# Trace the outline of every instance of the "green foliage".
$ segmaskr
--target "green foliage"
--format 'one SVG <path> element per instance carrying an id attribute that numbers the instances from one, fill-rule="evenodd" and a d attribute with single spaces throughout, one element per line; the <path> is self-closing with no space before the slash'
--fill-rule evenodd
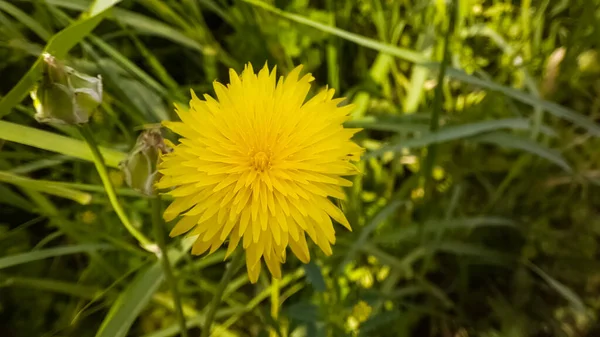
<path id="1" fill-rule="evenodd" d="M 357 1 L 317 0 L 170 0 L 94 1 L 90 0 L 0 1 L 0 200 L 0 336 L 175 336 L 180 332 L 175 300 L 155 246 L 146 242 L 151 235 L 151 214 L 146 197 L 126 187 L 118 165 L 132 148 L 140 131 L 175 116 L 171 104 L 189 101 L 189 89 L 212 94 L 212 80 L 226 81 L 229 67 L 239 71 L 245 63 L 276 65 L 283 75 L 300 63 L 316 77 L 314 91 L 328 85 L 356 106 L 346 126 L 365 129 L 354 138 L 367 150 L 343 208 L 355 231 L 338 230 L 333 256 L 326 257 L 314 250 L 312 263 L 304 265 L 289 255 L 279 286 L 279 316 L 275 321 L 269 313 L 274 288 L 265 273 L 254 286 L 239 272 L 226 284 L 219 284 L 226 267 L 223 251 L 205 258 L 190 256 L 188 239 L 168 239 L 168 254 L 190 335 L 200 335 L 215 291 L 224 292 L 212 324 L 214 336 L 266 336 L 272 328 L 282 336 L 460 336 L 511 337 L 600 335 L 599 195 L 600 75 L 600 1 L 550 0 Z M 42 77 L 42 53 L 47 51 L 78 72 L 103 76 L 102 103 L 86 128 L 36 123 L 33 103 L 27 96 Z M 88 147 L 91 138 L 99 149 Z"/>

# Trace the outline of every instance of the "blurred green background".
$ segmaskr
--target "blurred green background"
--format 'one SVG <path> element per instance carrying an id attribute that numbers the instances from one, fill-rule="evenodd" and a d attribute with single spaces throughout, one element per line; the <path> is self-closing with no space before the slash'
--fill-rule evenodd
<path id="1" fill-rule="evenodd" d="M 173 300 L 157 257 L 140 248 L 115 215 L 83 140 L 74 127 L 37 124 L 29 91 L 40 78 L 40 55 L 44 49 L 83 73 L 103 76 L 104 100 L 89 122 L 97 141 L 103 148 L 111 180 L 133 225 L 151 236 L 150 213 L 147 199 L 125 187 L 117 165 L 144 127 L 175 117 L 173 102 L 188 103 L 190 87 L 200 94 L 213 93 L 212 80 L 227 82 L 229 67 L 239 72 L 247 61 L 260 68 L 266 61 L 284 75 L 299 63 L 315 76 L 313 93 L 327 85 L 356 105 L 350 125 L 365 128 L 355 139 L 367 150 L 344 209 L 355 231 L 337 230 L 338 241 L 330 258 L 311 248 L 313 259 L 308 266 L 289 256 L 281 283 L 279 319 L 270 318 L 270 278 L 265 272 L 253 286 L 242 269 L 228 285 L 216 315 L 214 336 L 267 336 L 271 328 L 282 336 L 430 336 L 451 337 L 600 336 L 600 271 L 598 239 L 600 235 L 600 125 L 599 0 L 135 0 L 0 0 L 0 336 L 141 336 L 178 336 Z M 205 259 L 189 255 L 178 239 L 168 239 L 184 310 L 192 337 L 199 335 L 209 304 L 225 269 L 223 250 Z"/>

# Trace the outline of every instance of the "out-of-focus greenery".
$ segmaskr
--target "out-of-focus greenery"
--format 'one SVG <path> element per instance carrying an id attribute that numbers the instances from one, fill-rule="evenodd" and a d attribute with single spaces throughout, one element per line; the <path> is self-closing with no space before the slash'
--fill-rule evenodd
<path id="1" fill-rule="evenodd" d="M 314 248 L 312 262 L 305 266 L 290 256 L 281 282 L 279 320 L 270 318 L 270 278 L 265 274 L 252 286 L 242 271 L 228 284 L 216 315 L 214 336 L 266 336 L 271 328 L 283 336 L 427 336 L 454 337 L 599 336 L 600 282 L 600 165 L 600 79 L 600 1 L 596 0 L 289 0 L 111 0 L 0 0 L 0 301 L 0 336 L 177 336 L 174 302 L 155 255 L 139 247 L 113 211 L 85 144 L 74 127 L 40 125 L 34 119 L 33 103 L 25 96 L 39 78 L 39 57 L 44 49 L 83 73 L 103 76 L 104 102 L 91 118 L 90 128 L 103 149 L 111 180 L 130 219 L 141 232 L 151 236 L 149 200 L 124 186 L 118 164 L 144 127 L 174 117 L 172 102 L 188 102 L 190 87 L 199 93 L 212 93 L 212 80 L 227 81 L 228 67 L 240 71 L 247 61 L 260 68 L 266 60 L 284 74 L 300 63 L 315 76 L 315 91 L 329 84 L 356 106 L 349 125 L 365 128 L 355 139 L 368 150 L 343 208 L 355 231 L 339 230 L 333 256 L 325 257 Z M 191 335 L 199 335 L 209 305 L 226 265 L 223 251 L 206 258 L 192 257 L 180 239 L 169 240 L 171 258 Z"/>

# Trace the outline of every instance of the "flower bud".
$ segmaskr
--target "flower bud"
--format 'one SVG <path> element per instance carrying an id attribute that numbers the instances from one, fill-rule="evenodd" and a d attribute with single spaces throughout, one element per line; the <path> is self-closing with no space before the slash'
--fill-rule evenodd
<path id="1" fill-rule="evenodd" d="M 166 145 L 159 129 L 150 129 L 143 132 L 138 138 L 134 147 L 125 160 L 120 163 L 120 167 L 124 174 L 126 183 L 135 190 L 149 196 L 154 195 L 155 190 L 154 186 L 158 173 L 157 167 L 161 154 L 172 151 Z"/>
<path id="2" fill-rule="evenodd" d="M 102 101 L 102 83 L 101 76 L 93 77 L 80 73 L 70 67 L 66 66 L 46 52 L 43 56 L 42 69 L 42 80 L 36 88 L 31 91 L 30 95 L 34 102 L 34 106 L 36 110 L 35 118 L 40 122 L 45 123 L 50 122 L 64 124 L 80 124 L 87 123 L 91 114 L 99 106 Z"/>

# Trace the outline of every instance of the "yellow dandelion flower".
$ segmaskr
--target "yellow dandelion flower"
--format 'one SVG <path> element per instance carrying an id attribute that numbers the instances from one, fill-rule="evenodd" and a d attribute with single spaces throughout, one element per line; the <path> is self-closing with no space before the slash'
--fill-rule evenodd
<path id="1" fill-rule="evenodd" d="M 257 281 L 261 268 L 261 256 L 274 278 L 281 278 L 281 263 L 285 262 L 287 246 L 303 263 L 308 263 L 310 259 L 305 233 L 328 255 L 332 254 L 331 244 L 335 243 L 335 232 L 332 219 L 351 230 L 349 223 L 342 212 L 329 198 L 345 199 L 342 186 L 351 186 L 351 182 L 341 177 L 358 173 L 352 161 L 358 161 L 363 149 L 350 140 L 359 129 L 344 129 L 342 123 L 349 118 L 350 106 L 338 107 L 343 99 L 333 99 L 334 89 L 324 90 L 305 102 L 313 77 L 309 74 L 299 77 L 302 66 L 297 67 L 286 77 L 276 78 L 276 68 L 270 72 L 266 64 L 256 75 L 250 63 L 240 75 L 230 69 L 230 83 L 226 86 L 214 81 L 217 100 L 206 94 L 202 101 L 193 92 L 189 108 L 175 107 L 182 122 L 164 122 L 165 126 L 181 136 L 179 143 L 172 152 L 163 156 L 160 166 L 162 177 L 158 184 L 160 189 L 173 188 L 169 193 L 174 199 L 163 215 L 168 222 L 182 215 L 170 234 L 174 236 L 189 232 L 190 236 L 198 235 L 192 249 L 193 254 L 213 253 L 228 239 L 227 257 L 232 253 L 241 240 L 246 253 L 246 264 L 251 283 Z"/>

